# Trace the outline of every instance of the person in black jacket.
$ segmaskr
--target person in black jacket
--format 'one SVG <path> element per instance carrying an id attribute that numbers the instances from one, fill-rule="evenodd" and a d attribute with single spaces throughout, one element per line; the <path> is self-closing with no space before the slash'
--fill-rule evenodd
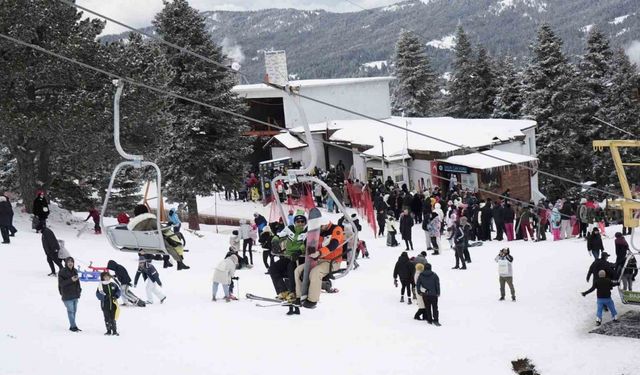
<path id="1" fill-rule="evenodd" d="M 594 261 L 591 265 L 589 269 L 587 274 L 586 281 L 589 282 L 591 275 L 598 275 L 601 270 L 605 271 L 607 277 L 613 279 L 617 276 L 611 263 L 608 262 L 609 253 L 602 252 L 601 258 Z"/>
<path id="2" fill-rule="evenodd" d="M 618 232 L 615 235 L 615 242 L 614 240 L 616 255 L 615 269 L 618 275 L 620 275 L 620 272 L 626 260 L 627 254 L 629 250 L 629 246 L 627 242 L 622 233 Z"/>
<path id="3" fill-rule="evenodd" d="M 413 195 L 411 203 L 411 210 L 414 215 L 416 223 L 420 224 L 421 222 L 422 224 L 423 217 L 422 213 L 423 213 L 422 207 L 424 198 L 424 195 L 420 193 L 417 193 Z"/>
<path id="4" fill-rule="evenodd" d="M 593 256 L 596 260 L 600 257 L 600 252 L 604 250 L 602 239 L 598 228 L 594 228 L 591 232 L 587 234 L 587 250 L 590 251 Z"/>
<path id="5" fill-rule="evenodd" d="M 614 302 L 611 298 L 611 289 L 619 284 L 617 281 L 613 281 L 609 278 L 604 270 L 600 270 L 598 273 L 598 278 L 594 279 L 594 283 L 590 289 L 581 293 L 584 297 L 595 290 L 597 291 L 597 314 L 596 325 L 601 325 L 602 317 L 603 308 L 606 306 L 611 313 L 613 321 L 617 323 L 617 313 Z"/>
<path id="6" fill-rule="evenodd" d="M 404 302 L 404 294 L 406 289 L 407 296 L 408 300 L 408 304 L 411 304 L 411 291 L 413 283 L 413 279 L 415 271 L 415 266 L 411 262 L 406 252 L 403 252 L 399 257 L 395 265 L 393 275 L 395 288 L 398 286 L 398 278 L 400 279 L 401 287 L 401 297 L 400 302 Z"/>
<path id="7" fill-rule="evenodd" d="M 418 278 L 416 286 L 417 293 L 423 298 L 425 309 L 426 320 L 429 324 L 433 324 L 437 326 L 441 325 L 439 321 L 438 299 L 441 292 L 439 278 L 437 274 L 433 272 L 431 264 L 427 263 L 424 270 Z"/>
<path id="8" fill-rule="evenodd" d="M 260 235 L 258 241 L 263 249 L 262 252 L 263 263 L 268 271 L 264 274 L 269 274 L 268 270 L 270 266 L 274 261 L 274 257 L 271 250 L 272 248 L 272 240 L 274 235 L 271 230 L 271 225 L 267 225 L 264 229 Z"/>
<path id="9" fill-rule="evenodd" d="M 504 208 L 500 202 L 496 202 L 493 207 L 492 212 L 493 219 L 496 227 L 496 240 L 501 241 L 503 240 L 504 226 Z"/>
<path id="10" fill-rule="evenodd" d="M 50 268 L 51 272 L 48 276 L 56 276 L 54 264 L 58 266 L 59 270 L 62 270 L 63 266 L 61 261 L 59 258 L 58 253 L 60 249 L 60 245 L 54 233 L 51 229 L 45 227 L 42 230 L 42 234 L 41 238 L 44 251 L 47 257 L 47 262 Z"/>
<path id="11" fill-rule="evenodd" d="M 107 269 L 114 271 L 115 274 L 115 278 L 119 284 L 121 290 L 122 304 L 126 305 L 129 303 L 143 307 L 141 306 L 145 305 L 142 302 L 130 289 L 132 285 L 132 280 L 125 267 L 119 264 L 113 260 L 109 260 L 107 264 Z"/>
<path id="12" fill-rule="evenodd" d="M 464 253 L 468 242 L 469 225 L 465 216 L 460 219 L 460 224 L 457 226 L 456 231 L 453 235 L 454 244 L 455 248 L 455 257 L 456 265 L 451 269 L 467 269 L 465 257 Z M 463 264 L 460 268 L 460 261 Z"/>
<path id="13" fill-rule="evenodd" d="M 413 218 L 411 216 L 408 209 L 405 209 L 403 213 L 400 217 L 400 222 L 399 227 L 402 238 L 405 241 L 406 247 L 405 251 L 414 250 L 412 242 L 412 228 L 414 224 Z"/>
<path id="14" fill-rule="evenodd" d="M 78 303 L 81 293 L 81 287 L 78 275 L 76 270 L 74 267 L 74 260 L 71 256 L 65 259 L 65 267 L 61 269 L 58 275 L 58 289 L 62 300 L 66 308 L 69 322 L 70 324 L 70 331 L 75 332 L 82 331 L 77 327 L 76 320 L 76 315 Z"/>
<path id="15" fill-rule="evenodd" d="M 378 210 L 376 217 L 377 224 L 379 228 L 378 229 L 378 236 L 382 237 L 383 235 L 384 237 L 384 231 L 386 223 L 386 215 L 384 210 Z"/>
<path id="16" fill-rule="evenodd" d="M 13 211 L 11 205 L 8 201 L 6 197 L 0 195 L 0 233 L 2 237 L 2 244 L 10 244 L 10 234 L 12 225 Z"/>
<path id="17" fill-rule="evenodd" d="M 33 213 L 37 219 L 36 226 L 35 224 L 36 233 L 39 233 L 42 229 L 42 228 L 46 227 L 46 221 L 50 213 L 49 209 L 49 205 L 47 200 L 44 195 L 44 191 L 38 191 L 37 196 L 33 204 Z"/>
<path id="18" fill-rule="evenodd" d="M 101 282 L 96 291 L 96 296 L 100 301 L 107 331 L 104 335 L 111 335 L 118 336 L 116 321 L 116 314 L 118 307 L 117 300 L 120 296 L 121 292 L 117 285 L 111 281 L 111 276 L 108 271 L 106 271 L 101 273 Z"/>
<path id="19" fill-rule="evenodd" d="M 480 211 L 481 222 L 480 229 L 480 234 L 479 239 L 483 241 L 491 241 L 491 221 L 493 216 L 492 211 L 492 202 L 490 198 L 487 198 L 484 207 Z"/>

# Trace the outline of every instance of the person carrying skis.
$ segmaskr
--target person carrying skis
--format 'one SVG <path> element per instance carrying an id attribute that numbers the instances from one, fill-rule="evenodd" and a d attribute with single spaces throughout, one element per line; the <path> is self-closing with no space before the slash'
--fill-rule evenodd
<path id="1" fill-rule="evenodd" d="M 166 300 L 166 295 L 161 291 L 162 284 L 157 271 L 150 261 L 143 256 L 145 255 L 139 255 L 139 265 L 134 280 L 134 288 L 137 287 L 139 278 L 142 274 L 143 279 L 146 283 L 146 288 L 147 299 L 146 304 L 152 304 L 154 294 L 159 299 L 161 304 Z"/>
<path id="2" fill-rule="evenodd" d="M 499 300 L 502 301 L 505 299 L 505 283 L 509 285 L 512 301 L 516 302 L 515 289 L 513 283 L 513 273 L 512 268 L 513 258 L 510 254 L 510 248 L 503 248 L 497 256 L 496 255 L 495 261 L 498 265 L 499 278 L 500 290 L 501 296 Z"/>
<path id="3" fill-rule="evenodd" d="M 427 263 L 424 270 L 420 275 L 417 282 L 416 287 L 418 294 L 422 297 L 425 307 L 425 319 L 429 324 L 433 324 L 437 326 L 441 325 L 439 321 L 438 299 L 441 292 L 439 278 L 437 274 L 433 272 L 431 264 Z"/>
<path id="4" fill-rule="evenodd" d="M 91 207 L 91 210 L 90 208 L 87 218 L 83 221 L 87 222 L 91 217 L 93 219 L 94 223 L 94 230 L 95 234 L 101 234 L 100 219 L 100 213 L 95 207 Z"/>
<path id="5" fill-rule="evenodd" d="M 410 260 L 406 251 L 401 253 L 394 267 L 393 276 L 394 282 L 394 286 L 398 288 L 398 278 L 400 279 L 401 287 L 401 295 L 400 302 L 403 303 L 404 299 L 405 289 L 407 296 L 407 303 L 410 305 L 412 302 L 412 289 L 414 278 L 415 270 L 415 266 Z"/>
<path id="6" fill-rule="evenodd" d="M 212 301 L 217 301 L 216 296 L 219 285 L 222 285 L 225 302 L 229 302 L 234 299 L 230 291 L 230 285 L 233 279 L 238 279 L 233 277 L 239 261 L 237 254 L 231 254 L 231 255 L 222 260 L 216 267 L 213 274 L 212 293 Z"/>
<path id="7" fill-rule="evenodd" d="M 121 296 L 121 291 L 118 287 L 112 280 L 111 276 L 108 271 L 105 271 L 100 274 L 101 283 L 97 288 L 96 293 L 96 297 L 100 300 L 101 308 L 104 317 L 105 325 L 107 330 L 105 335 L 111 335 L 118 336 L 116 321 L 119 310 L 117 300 Z"/>
<path id="8" fill-rule="evenodd" d="M 617 313 L 614 302 L 611 298 L 611 289 L 619 284 L 617 281 L 612 281 L 611 279 L 604 270 L 600 270 L 597 275 L 598 276 L 594 281 L 592 287 L 588 290 L 581 293 L 583 297 L 595 290 L 597 291 L 597 309 L 596 316 L 597 314 L 596 324 L 597 326 L 601 325 L 603 308 L 606 306 L 611 313 L 613 322 L 617 322 Z"/>
<path id="9" fill-rule="evenodd" d="M 56 276 L 54 264 L 58 265 L 59 271 L 62 270 L 63 266 L 59 256 L 60 244 L 52 230 L 46 227 L 42 229 L 42 234 L 41 239 L 43 248 L 45 253 L 47 257 L 47 262 L 50 268 L 51 273 L 46 276 Z"/>
<path id="10" fill-rule="evenodd" d="M 306 308 L 315 308 L 319 300 L 322 287 L 322 279 L 330 273 L 339 270 L 342 261 L 343 249 L 343 245 L 345 241 L 344 231 L 341 227 L 329 221 L 320 227 L 319 249 L 315 252 L 309 255 L 310 259 L 317 260 L 317 264 L 311 269 L 309 276 L 309 284 L 307 298 L 301 305 Z M 304 264 L 297 266 L 294 272 L 297 302 L 302 294 L 302 274 L 304 271 Z"/>
<path id="11" fill-rule="evenodd" d="M 269 272 L 278 298 L 282 300 L 295 301 L 295 289 L 296 291 L 294 276 L 296 267 L 300 264 L 304 264 L 304 255 L 306 235 L 307 227 L 306 229 L 307 219 L 301 212 L 294 217 L 294 225 L 288 227 L 276 235 L 279 239 L 280 248 L 284 250 L 278 261 L 271 264 L 269 268 Z"/>

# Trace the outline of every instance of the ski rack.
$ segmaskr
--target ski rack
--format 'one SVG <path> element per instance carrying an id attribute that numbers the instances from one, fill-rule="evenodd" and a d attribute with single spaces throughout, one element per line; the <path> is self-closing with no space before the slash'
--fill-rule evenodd
<path id="1" fill-rule="evenodd" d="M 291 97 L 305 130 L 305 135 L 310 155 L 310 160 L 307 166 L 303 168 L 289 170 L 287 175 L 276 176 L 271 182 L 271 188 L 273 200 L 277 205 L 283 218 L 287 217 L 284 206 L 280 200 L 279 195 L 276 189 L 276 182 L 287 180 L 291 183 L 314 183 L 320 185 L 332 198 L 348 224 L 352 226 L 353 231 L 353 235 L 340 245 L 349 244 L 350 251 L 348 255 L 347 268 L 343 270 L 331 273 L 334 279 L 338 279 L 344 277 L 353 269 L 356 251 L 356 247 L 358 243 L 358 230 L 350 215 L 347 214 L 345 205 L 337 197 L 326 183 L 318 178 L 309 174 L 315 168 L 317 161 L 316 147 L 312 137 L 311 131 L 304 111 L 300 103 L 301 98 L 295 94 L 300 89 L 288 84 L 284 86 L 277 85 L 270 82 L 266 84 L 283 91 Z"/>
<path id="2" fill-rule="evenodd" d="M 114 182 L 120 170 L 126 166 L 130 166 L 137 169 L 152 167 L 156 173 L 156 181 L 158 197 L 161 197 L 161 172 L 156 163 L 145 161 L 143 155 L 136 155 L 128 154 L 122 147 L 120 140 L 120 99 L 123 90 L 124 84 L 122 80 L 114 80 L 113 82 L 117 87 L 114 99 L 114 131 L 113 129 L 115 147 L 121 157 L 127 160 L 118 164 L 112 173 L 105 197 L 101 212 L 100 223 L 105 230 L 106 237 L 113 248 L 120 251 L 125 251 L 136 252 L 140 250 L 150 253 L 156 253 L 167 254 L 162 233 L 162 228 L 160 220 L 160 215 L 156 215 L 157 225 L 157 230 L 149 231 L 130 231 L 127 227 L 123 227 L 118 225 L 108 226 L 104 226 L 104 218 L 113 189 Z"/>

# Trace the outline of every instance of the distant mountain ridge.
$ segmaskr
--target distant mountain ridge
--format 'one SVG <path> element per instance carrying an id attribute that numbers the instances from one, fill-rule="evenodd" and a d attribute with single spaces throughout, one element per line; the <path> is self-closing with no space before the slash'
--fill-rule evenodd
<path id="1" fill-rule="evenodd" d="M 521 59 L 529 55 L 528 47 L 535 38 L 538 25 L 548 21 L 563 40 L 565 51 L 571 56 L 583 54 L 586 33 L 593 27 L 597 27 L 611 39 L 613 46 L 626 48 L 633 40 L 640 40 L 640 9 L 638 0 L 408 0 L 388 6 L 348 13 L 333 13 L 322 10 L 270 9 L 255 11 L 204 11 L 207 27 L 215 41 L 222 45 L 226 53 L 242 64 L 242 71 L 249 76 L 251 82 L 259 82 L 264 74 L 263 50 L 286 50 L 290 74 L 297 78 L 324 78 L 365 76 L 386 74 L 398 35 L 402 29 L 408 29 L 420 34 L 436 69 L 442 73 L 450 68 L 454 33 L 458 23 L 463 26 L 474 44 L 482 43 L 493 56 L 510 55 Z M 124 36 L 104 36 L 107 41 Z"/>

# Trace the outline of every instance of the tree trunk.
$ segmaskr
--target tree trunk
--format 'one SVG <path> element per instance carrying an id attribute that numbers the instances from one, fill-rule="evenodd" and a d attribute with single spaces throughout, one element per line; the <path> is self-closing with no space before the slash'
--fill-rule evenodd
<path id="1" fill-rule="evenodd" d="M 33 203 L 35 196 L 36 187 L 35 178 L 36 174 L 35 169 L 34 153 L 28 151 L 12 150 L 12 154 L 16 157 L 18 178 L 20 194 L 22 198 L 27 213 L 32 213 Z"/>
<path id="2" fill-rule="evenodd" d="M 197 202 L 195 194 L 187 199 L 188 217 L 189 229 L 194 230 L 200 230 L 199 221 L 199 216 Z"/>

